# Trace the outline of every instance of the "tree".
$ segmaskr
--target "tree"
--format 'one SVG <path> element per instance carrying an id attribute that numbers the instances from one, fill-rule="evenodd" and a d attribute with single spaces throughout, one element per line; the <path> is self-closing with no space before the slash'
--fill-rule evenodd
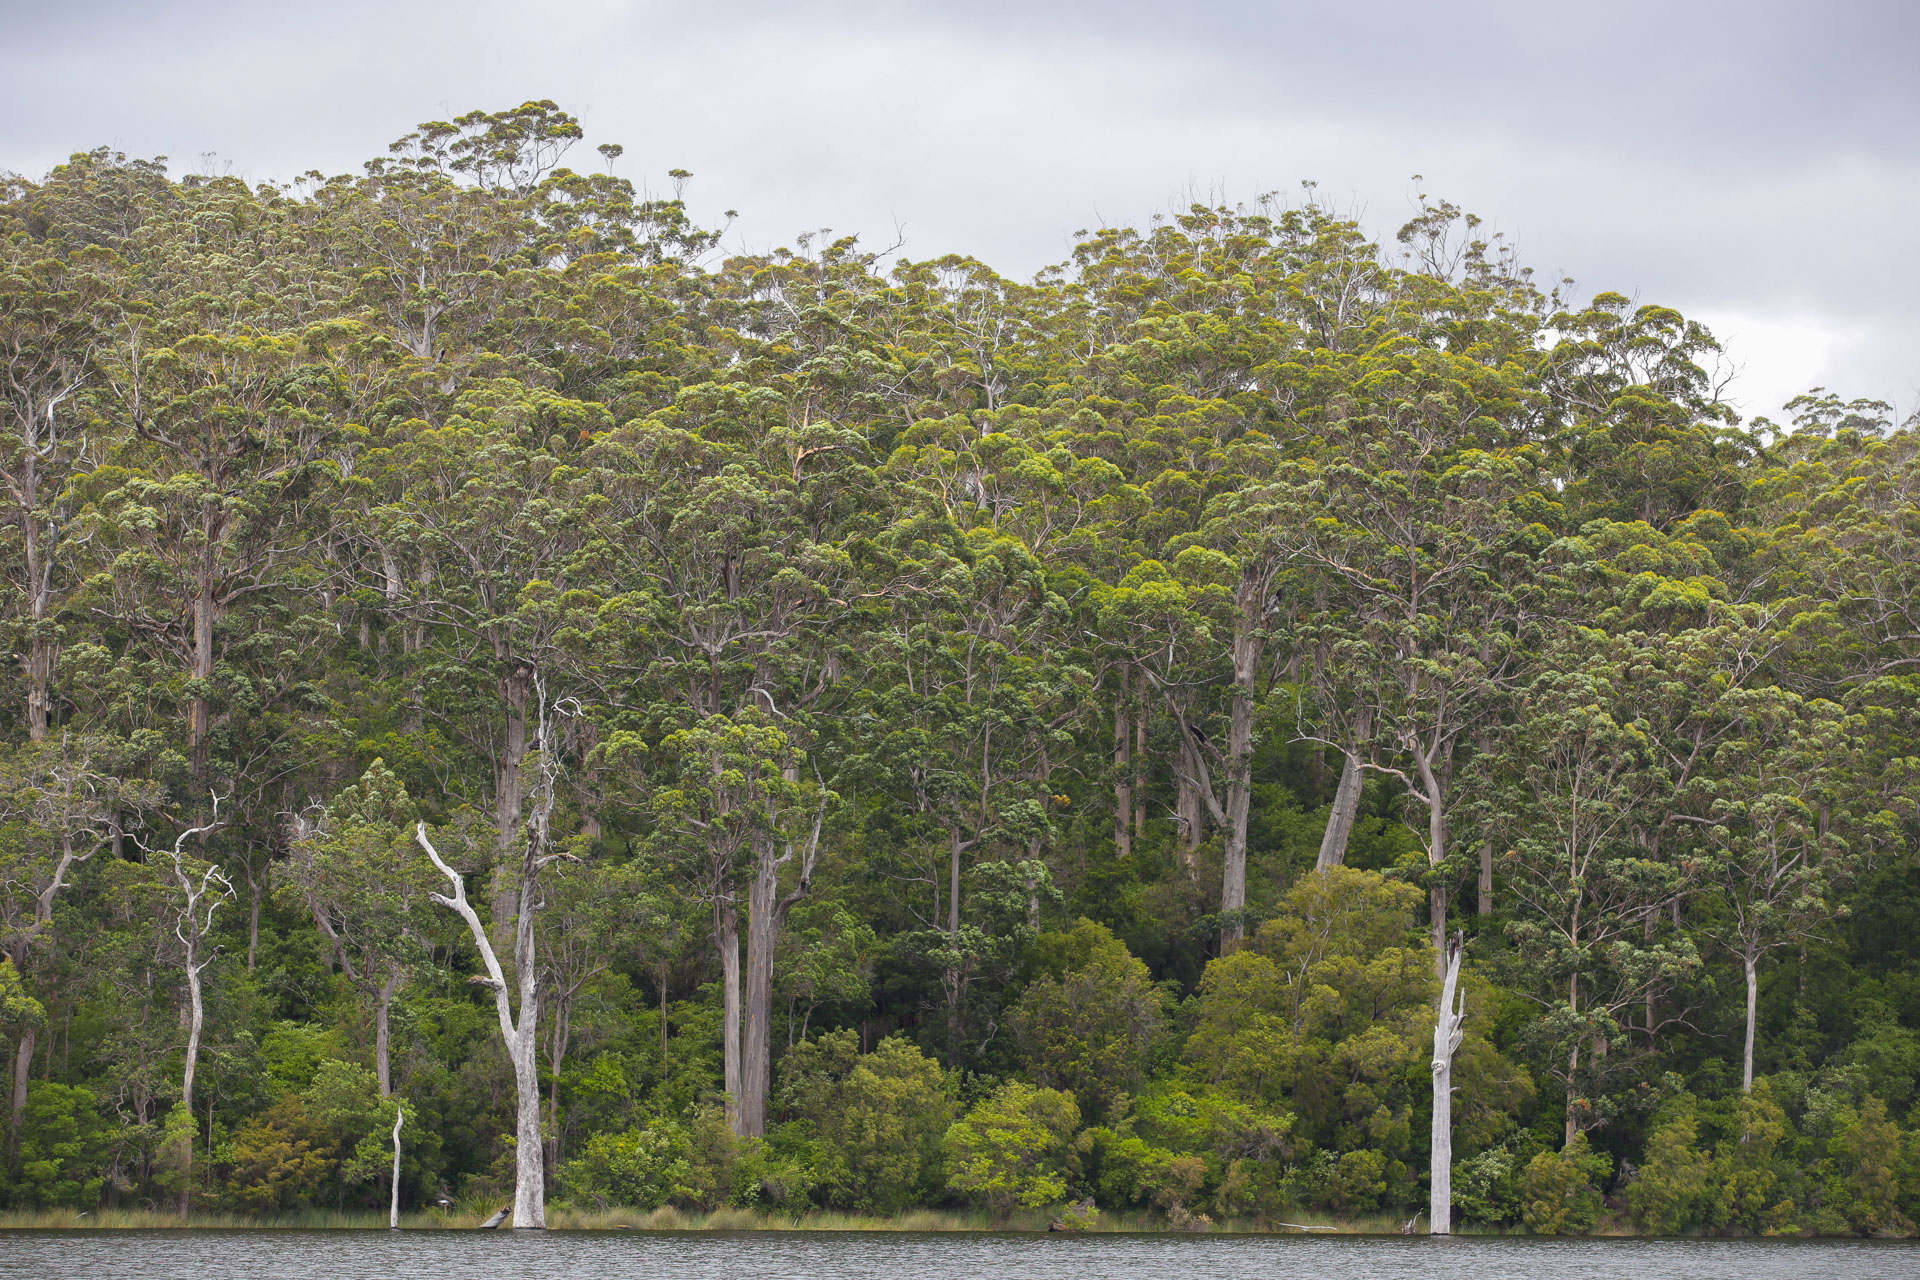
<path id="1" fill-rule="evenodd" d="M 381 759 L 375 759 L 357 783 L 340 791 L 316 818 L 300 816 L 285 866 L 287 875 L 343 973 L 373 1013 L 375 1029 L 375 1068 L 380 1096 L 391 1095 L 391 1012 L 393 1000 L 411 970 L 425 962 L 426 952 L 414 906 L 427 890 L 424 878 L 413 875 L 405 854 L 412 840 L 409 826 L 419 818 L 404 786 Z"/>
<path id="2" fill-rule="evenodd" d="M 54 616 L 61 539 L 72 516 L 62 496 L 88 441 L 77 399 L 95 377 L 95 362 L 106 339 L 102 303 L 107 290 L 99 259 L 111 256 L 96 251 L 62 259 L 37 246 L 9 239 L 0 253 L 0 394 L 4 394 L 5 434 L 0 439 L 0 483 L 7 497 L 8 524 L 18 527 L 20 558 L 6 557 L 26 640 L 26 728 L 31 742 L 45 739 L 53 716 L 52 687 L 57 646 Z"/>
<path id="3" fill-rule="evenodd" d="M 941 1185 L 941 1144 L 953 1117 L 948 1083 L 938 1065 L 903 1038 L 889 1037 L 868 1054 L 860 1054 L 855 1031 L 829 1032 L 795 1047 L 784 1061 L 780 1096 L 781 1111 L 811 1125 L 819 1187 L 830 1206 L 854 1212 L 894 1213 L 920 1202 Z"/>
<path id="4" fill-rule="evenodd" d="M 677 763 L 676 786 L 661 789 L 653 799 L 654 812 L 673 840 L 696 846 L 703 891 L 711 904 L 722 969 L 729 1111 L 739 1137 L 763 1136 L 771 1077 L 773 968 L 781 932 L 794 905 L 808 897 L 819 856 L 821 832 L 832 793 L 799 780 L 802 758 L 786 735 L 749 713 L 737 718 L 716 717 L 667 738 L 662 747 Z M 745 896 L 747 933 L 744 976 L 740 950 L 740 897 Z"/>
<path id="5" fill-rule="evenodd" d="M 943 1140 L 950 1190 L 985 1201 L 1003 1221 L 1016 1206 L 1036 1208 L 1064 1200 L 1076 1164 L 1073 1141 L 1081 1123 L 1078 1107 L 1066 1093 L 1013 1082 L 1000 1087 L 947 1130 Z"/>
<path id="6" fill-rule="evenodd" d="M 1070 933 L 1043 935 L 1033 944 L 1048 969 L 1027 988 L 1012 1011 L 1011 1024 L 1034 1080 L 1042 1086 L 1060 1089 L 1076 1096 L 1082 1115 L 1099 1121 L 1120 1098 L 1137 1090 L 1146 1077 L 1163 1024 L 1162 995 L 1153 985 L 1146 966 L 1103 926 L 1083 919 Z"/>
<path id="7" fill-rule="evenodd" d="M 1741 1088 L 1749 1093 L 1753 1088 L 1761 961 L 1772 951 L 1807 938 L 1833 917 L 1832 894 L 1850 869 L 1847 846 L 1830 824 L 1838 770 L 1848 752 L 1844 712 L 1832 702 L 1805 700 L 1786 690 L 1763 688 L 1729 692 L 1717 709 L 1734 727 L 1713 753 L 1711 772 L 1700 782 L 1713 796 L 1707 811 L 1705 873 L 1722 920 L 1707 926 L 1739 960 L 1746 990 Z"/>
<path id="8" fill-rule="evenodd" d="M 523 829 L 513 886 L 516 904 L 511 960 L 514 983 L 512 987 L 479 916 L 467 899 L 463 875 L 445 862 L 433 844 L 424 821 L 416 822 L 415 837 L 433 864 L 450 882 L 453 895 L 431 894 L 432 900 L 455 913 L 466 923 L 485 969 L 485 984 L 494 995 L 501 1037 L 513 1070 L 516 1097 L 514 1229 L 545 1230 L 544 1159 L 538 1081 L 539 969 L 535 944 L 540 882 L 545 870 L 558 861 L 579 859 L 555 844 L 551 826 L 559 764 L 554 755 L 553 719 L 557 712 L 540 688 L 537 748 L 539 776 Z"/>

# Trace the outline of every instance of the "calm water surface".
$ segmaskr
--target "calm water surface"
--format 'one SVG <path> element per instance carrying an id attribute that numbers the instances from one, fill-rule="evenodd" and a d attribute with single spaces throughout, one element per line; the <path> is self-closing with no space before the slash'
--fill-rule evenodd
<path id="1" fill-rule="evenodd" d="M 0 1277 L 35 1277 L 39 1280 L 401 1280 L 937 1280 L 1567 1280 L 1653 1280 L 1672 1276 L 1722 1280 L 1920 1280 L 1920 1246 L 1909 1242 L 1368 1237 L 1100 1235 L 1096 1236 L 797 1232 L 689 1233 L 589 1233 L 111 1230 L 96 1232 L 0 1231 Z"/>

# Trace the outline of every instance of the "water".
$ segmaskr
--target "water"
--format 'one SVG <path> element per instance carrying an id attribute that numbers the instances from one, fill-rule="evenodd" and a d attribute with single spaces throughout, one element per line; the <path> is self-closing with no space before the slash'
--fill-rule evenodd
<path id="1" fill-rule="evenodd" d="M 486 1280 L 1097 1280 L 1794 1280 L 1920 1280 L 1920 1245 L 1894 1240 L 1700 1240 L 1359 1237 L 742 1232 L 738 1233 L 374 1231 L 109 1231 L 0 1231 L 0 1276 L 61 1280 Z"/>

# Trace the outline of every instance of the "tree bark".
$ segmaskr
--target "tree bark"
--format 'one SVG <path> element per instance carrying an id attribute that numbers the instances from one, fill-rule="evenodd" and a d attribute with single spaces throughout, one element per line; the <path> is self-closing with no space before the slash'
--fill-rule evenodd
<path id="1" fill-rule="evenodd" d="M 377 993 L 375 1005 L 375 1038 L 376 1070 L 379 1092 L 382 1097 L 392 1096 L 390 1058 L 390 1014 L 391 1004 L 400 982 L 400 975 L 397 971 L 389 975 Z"/>
<path id="2" fill-rule="evenodd" d="M 189 752 L 191 765 L 197 775 L 204 776 L 208 763 L 210 720 L 210 701 L 206 684 L 212 678 L 214 667 L 214 603 L 211 569 L 203 570 L 193 604 L 190 676 L 195 683 L 189 706 Z"/>
<path id="3" fill-rule="evenodd" d="M 396 1103 L 396 1118 L 392 1133 L 393 1151 L 393 1160 L 390 1205 L 390 1229 L 397 1229 L 399 1224 L 401 1157 L 402 1152 L 400 1138 L 401 1130 L 404 1120 L 404 1103 Z"/>
<path id="4" fill-rule="evenodd" d="M 1129 858 L 1132 852 L 1132 831 L 1133 785 L 1131 754 L 1131 728 L 1126 701 L 1127 678 L 1123 670 L 1120 680 L 1120 691 L 1116 698 L 1114 721 L 1114 747 L 1115 795 L 1114 811 L 1116 852 L 1120 858 Z"/>
<path id="5" fill-rule="evenodd" d="M 1753 1085 L 1757 1013 L 1757 957 L 1749 952 L 1743 958 L 1743 964 L 1746 992 L 1742 1088 L 1744 1093 L 1750 1093 Z"/>
<path id="6" fill-rule="evenodd" d="M 1343 865 L 1364 788 L 1364 774 L 1356 756 L 1347 752 L 1343 757 L 1343 767 L 1323 836 L 1316 865 L 1317 871 Z"/>
<path id="7" fill-rule="evenodd" d="M 723 1003 L 723 1056 L 727 1117 L 730 1127 L 738 1134 L 741 1125 L 742 1075 L 740 946 L 737 910 L 731 900 L 715 900 L 715 935 L 721 964 Z"/>
<path id="8" fill-rule="evenodd" d="M 435 893 L 432 900 L 456 912 L 467 925 L 485 966 L 488 986 L 493 990 L 503 1042 L 513 1067 L 516 1092 L 516 1180 L 513 1218 L 515 1229 L 544 1229 L 544 1174 L 537 1064 L 538 986 L 532 911 L 521 912 L 514 925 L 515 961 L 519 1010 L 515 1018 L 514 997 L 487 931 L 466 896 L 463 877 L 444 862 L 429 839 L 424 821 L 416 825 L 416 839 L 454 889 L 451 897 Z M 542 860 L 540 841 L 530 838 L 522 860 L 518 899 L 524 903 L 533 897 Z"/>
<path id="9" fill-rule="evenodd" d="M 763 838 L 756 859 L 756 874 L 749 891 L 748 929 L 744 983 L 744 1006 L 739 1135 L 745 1137 L 764 1137 L 770 1077 L 770 1057 L 774 952 L 780 930 L 778 863 Z"/>
<path id="10" fill-rule="evenodd" d="M 1451 1232 L 1451 1063 L 1463 1037 L 1464 991 L 1458 989 L 1463 941 L 1456 935 L 1443 962 L 1444 978 L 1437 1009 L 1431 1070 L 1433 1083 L 1431 1135 L 1429 1220 L 1431 1234 L 1445 1235 Z"/>
<path id="11" fill-rule="evenodd" d="M 17 1149 L 19 1134 L 27 1098 L 32 1059 L 37 1046 L 37 1033 L 35 1028 L 28 1026 L 22 1031 L 16 1051 L 11 1092 L 11 1121 L 9 1132 L 11 1145 Z"/>
<path id="12" fill-rule="evenodd" d="M 1234 680 L 1228 737 L 1226 823 L 1221 904 L 1223 953 L 1237 948 L 1243 938 L 1253 742 L 1252 726 L 1257 666 L 1261 650 L 1260 621 L 1265 594 L 1264 580 L 1250 568 L 1243 570 L 1232 640 Z"/>
<path id="13" fill-rule="evenodd" d="M 1479 872 L 1477 888 L 1477 913 L 1484 918 L 1493 912 L 1494 895 L 1493 880 L 1493 846 L 1491 840 L 1482 840 L 1479 853 Z"/>

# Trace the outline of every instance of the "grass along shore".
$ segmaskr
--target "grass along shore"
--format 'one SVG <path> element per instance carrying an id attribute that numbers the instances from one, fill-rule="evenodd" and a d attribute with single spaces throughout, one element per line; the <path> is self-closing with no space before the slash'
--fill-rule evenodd
<path id="1" fill-rule="evenodd" d="M 727 1231 L 1046 1232 L 1055 1214 L 1028 1210 L 1001 1221 L 984 1212 L 912 1211 L 898 1215 L 872 1216 L 819 1211 L 796 1215 L 729 1208 L 701 1214 L 668 1207 L 655 1210 L 549 1205 L 547 1212 L 549 1230 Z M 388 1220 L 384 1212 L 315 1209 L 292 1213 L 253 1216 L 218 1212 L 194 1212 L 183 1220 L 177 1212 L 140 1208 L 111 1208 L 82 1213 L 66 1209 L 0 1211 L 0 1230 L 99 1229 L 324 1229 L 365 1230 L 386 1229 Z M 1322 1234 L 1396 1234 L 1405 1218 L 1385 1214 L 1343 1219 L 1304 1212 L 1282 1223 L 1259 1219 L 1236 1219 L 1210 1224 L 1203 1229 L 1213 1233 L 1238 1234 Z M 498 1205 L 405 1213 L 400 1218 L 401 1229 L 476 1229 Z M 1194 1228 L 1174 1228 L 1162 1214 L 1102 1212 L 1082 1233 L 1181 1233 Z"/>

